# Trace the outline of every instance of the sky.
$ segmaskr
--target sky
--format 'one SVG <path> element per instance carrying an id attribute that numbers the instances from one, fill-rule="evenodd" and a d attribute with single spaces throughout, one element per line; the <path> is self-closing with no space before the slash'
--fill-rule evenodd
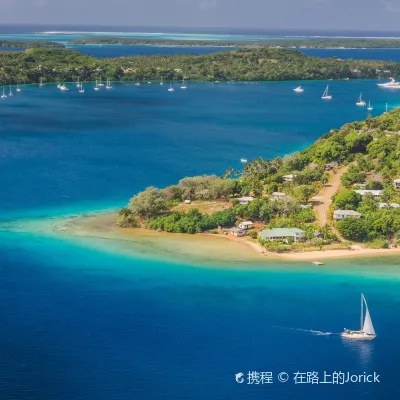
<path id="1" fill-rule="evenodd" d="M 400 0 L 112 0 L 0 0 L 0 23 L 4 23 L 95 26 L 96 25 L 147 27 L 205 27 L 271 29 L 346 30 L 350 29 L 368 31 L 400 31 Z"/>

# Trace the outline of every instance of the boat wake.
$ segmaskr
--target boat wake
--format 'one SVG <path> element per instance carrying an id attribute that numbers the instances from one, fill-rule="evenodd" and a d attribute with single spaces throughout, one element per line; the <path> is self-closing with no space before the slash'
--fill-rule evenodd
<path id="1" fill-rule="evenodd" d="M 283 327 L 275 326 L 272 328 L 283 329 L 287 330 L 298 331 L 308 333 L 319 336 L 326 336 L 335 335 L 339 335 L 338 333 L 328 332 L 318 331 L 320 330 L 306 329 L 299 328 Z"/>

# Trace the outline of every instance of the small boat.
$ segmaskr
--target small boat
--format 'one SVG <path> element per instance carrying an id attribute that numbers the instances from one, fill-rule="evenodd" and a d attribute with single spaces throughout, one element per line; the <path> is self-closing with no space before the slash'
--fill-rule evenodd
<path id="1" fill-rule="evenodd" d="M 174 92 L 176 90 L 172 87 L 172 83 L 170 83 L 170 88 L 168 88 L 169 93 L 170 92 Z"/>
<path id="2" fill-rule="evenodd" d="M 6 99 L 7 97 L 7 95 L 5 93 L 5 88 L 3 84 L 3 94 L 1 96 L 2 99 Z"/>
<path id="3" fill-rule="evenodd" d="M 61 84 L 59 87 L 60 90 L 63 91 L 68 91 L 69 90 L 67 86 L 65 84 Z"/>
<path id="4" fill-rule="evenodd" d="M 400 89 L 400 82 L 397 82 L 394 78 L 390 78 L 390 81 L 385 83 L 381 83 L 377 84 L 378 87 L 392 89 Z"/>
<path id="5" fill-rule="evenodd" d="M 249 161 L 247 159 L 243 158 L 239 161 L 241 161 L 241 163 L 246 163 Z"/>
<path id="6" fill-rule="evenodd" d="M 21 92 L 22 90 L 19 86 L 18 82 L 17 85 L 16 92 Z"/>
<path id="7" fill-rule="evenodd" d="M 163 82 L 163 78 L 161 78 L 160 85 L 161 85 L 165 84 Z"/>
<path id="8" fill-rule="evenodd" d="M 299 93 L 303 93 L 304 91 L 304 90 L 301 85 L 299 86 L 294 89 L 293 88 L 294 92 Z"/>
<path id="9" fill-rule="evenodd" d="M 181 89 L 187 89 L 187 86 L 185 85 L 185 81 L 183 78 Z"/>
<path id="10" fill-rule="evenodd" d="M 113 89 L 112 84 L 111 86 L 111 81 L 109 80 L 107 80 L 107 83 L 105 87 L 107 89 Z"/>
<path id="11" fill-rule="evenodd" d="M 43 87 L 44 86 L 43 83 L 43 79 L 41 76 L 40 80 L 39 87 Z"/>
<path id="12" fill-rule="evenodd" d="M 9 93 L 9 97 L 12 97 L 13 95 L 12 90 L 12 86 L 10 85 L 9 89 L 10 89 Z"/>
<path id="13" fill-rule="evenodd" d="M 366 103 L 362 98 L 362 92 L 361 92 L 357 102 L 356 103 L 357 106 L 365 106 L 366 104 Z"/>
<path id="14" fill-rule="evenodd" d="M 361 323 L 360 330 L 350 330 L 345 328 L 341 335 L 344 339 L 359 340 L 372 340 L 377 336 L 374 329 L 366 300 L 363 294 L 361 294 L 361 314 L 360 321 Z M 364 304 L 366 309 L 365 316 L 364 315 Z"/>
<path id="15" fill-rule="evenodd" d="M 371 102 L 369 101 L 367 109 L 368 111 L 372 111 L 373 109 L 372 105 L 371 107 Z"/>
<path id="16" fill-rule="evenodd" d="M 80 88 L 81 85 L 79 81 L 79 76 L 76 83 L 76 87 L 79 88 Z"/>
<path id="17" fill-rule="evenodd" d="M 328 90 L 329 90 L 329 86 L 328 84 L 321 98 L 324 100 L 330 100 L 332 99 L 332 95 L 329 95 Z"/>
<path id="18" fill-rule="evenodd" d="M 149 81 L 146 83 L 150 84 L 153 82 Z"/>
<path id="19" fill-rule="evenodd" d="M 96 79 L 96 86 L 94 88 L 95 91 L 99 91 L 100 87 L 99 89 L 98 81 Z"/>
<path id="20" fill-rule="evenodd" d="M 140 82 L 136 82 L 135 85 L 136 86 L 141 86 L 141 83 Z"/>
<path id="21" fill-rule="evenodd" d="M 345 78 L 344 79 L 344 80 L 349 81 L 351 79 L 347 77 Z"/>
<path id="22" fill-rule="evenodd" d="M 83 83 L 81 83 L 80 86 L 79 93 L 84 93 L 85 91 L 83 87 Z"/>
<path id="23" fill-rule="evenodd" d="M 98 84 L 98 87 L 102 87 L 105 86 L 101 81 L 101 76 Z"/>
<path id="24" fill-rule="evenodd" d="M 312 264 L 319 266 L 324 265 L 324 263 L 319 261 L 313 261 Z"/>

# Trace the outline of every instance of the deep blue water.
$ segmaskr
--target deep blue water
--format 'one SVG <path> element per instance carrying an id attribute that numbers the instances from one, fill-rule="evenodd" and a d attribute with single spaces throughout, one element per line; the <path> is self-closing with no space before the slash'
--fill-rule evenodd
<path id="1" fill-rule="evenodd" d="M 125 256 L 106 250 L 104 242 L 94 240 L 90 249 L 78 240 L 70 241 L 43 236 L 40 232 L 26 233 L 3 230 L 0 234 L 0 302 L 2 306 L 0 336 L 0 399 L 24 400 L 239 399 L 284 399 L 289 397 L 313 399 L 375 399 L 398 398 L 400 393 L 396 380 L 397 360 L 400 355 L 400 342 L 394 333 L 399 329 L 400 298 L 398 259 L 329 262 L 326 268 L 317 270 L 309 264 L 292 265 L 270 261 L 262 268 L 255 266 L 239 269 L 223 264 L 205 268 L 187 261 L 179 264 Z M 149 185 L 165 186 L 187 175 L 222 172 L 229 166 L 240 168 L 240 158 L 273 157 L 304 148 L 322 134 L 347 122 L 364 118 L 365 111 L 354 105 L 360 91 L 373 102 L 375 115 L 384 111 L 386 101 L 392 108 L 399 104 L 399 93 L 378 89 L 375 81 L 331 81 L 332 102 L 322 102 L 320 98 L 327 82 L 306 82 L 303 95 L 295 95 L 292 90 L 299 82 L 252 84 L 189 84 L 189 89 L 170 93 L 156 82 L 136 87 L 131 84 L 116 84 L 112 91 L 94 92 L 88 83 L 84 96 L 73 90 L 61 94 L 52 84 L 42 88 L 28 86 L 19 94 L 0 102 L 0 219 L 5 220 L 99 210 L 124 204 L 133 194 Z M 293 374 L 298 371 L 376 373 L 381 374 L 381 384 L 349 384 L 344 386 L 283 384 L 276 381 L 278 372 Z M 371 343 L 343 343 L 338 334 L 345 327 L 358 328 L 359 298 L 361 290 L 366 294 L 378 337 Z M 238 385 L 234 379 L 234 373 L 253 371 L 274 373 L 275 384 L 267 385 Z M 320 336 L 310 330 L 334 333 Z"/>

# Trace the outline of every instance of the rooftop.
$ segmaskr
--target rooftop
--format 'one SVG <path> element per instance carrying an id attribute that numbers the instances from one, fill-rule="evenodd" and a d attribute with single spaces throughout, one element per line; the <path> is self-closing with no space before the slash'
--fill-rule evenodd
<path id="1" fill-rule="evenodd" d="M 260 232 L 259 233 L 260 236 L 265 237 L 290 237 L 300 233 L 304 233 L 306 232 L 298 228 L 274 228 L 272 229 L 267 229 Z"/>
<path id="2" fill-rule="evenodd" d="M 357 216 L 361 216 L 362 214 L 356 211 L 352 210 L 336 210 L 335 212 L 334 210 L 334 215 L 340 215 Z"/>

